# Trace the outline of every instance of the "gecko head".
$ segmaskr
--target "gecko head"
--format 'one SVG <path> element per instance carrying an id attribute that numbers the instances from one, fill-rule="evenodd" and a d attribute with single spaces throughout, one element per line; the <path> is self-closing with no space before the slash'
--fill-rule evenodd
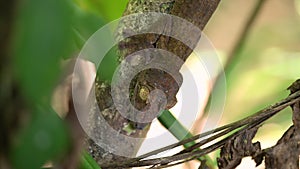
<path id="1" fill-rule="evenodd" d="M 175 81 L 175 78 L 166 72 L 156 69 L 149 69 L 147 70 L 146 70 L 142 78 L 141 83 L 138 94 L 139 94 L 139 98 L 147 103 L 149 103 L 150 94 L 155 90 L 160 91 L 159 93 L 163 93 L 164 96 L 162 98 L 161 94 L 157 95 L 158 93 L 156 92 L 152 95 L 155 95 L 152 97 L 155 101 L 164 102 L 162 99 L 166 99 L 166 104 L 164 108 L 165 109 L 169 109 L 173 107 L 177 102 L 176 95 L 182 83 L 182 77 L 179 71 Z"/>

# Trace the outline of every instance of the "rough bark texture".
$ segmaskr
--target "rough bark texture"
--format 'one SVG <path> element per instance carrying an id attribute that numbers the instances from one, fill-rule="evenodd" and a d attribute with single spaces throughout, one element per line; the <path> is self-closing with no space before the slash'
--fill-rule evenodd
<path id="1" fill-rule="evenodd" d="M 124 14 L 127 15 L 135 13 L 154 12 L 160 12 L 174 15 L 187 20 L 195 25 L 202 30 L 218 6 L 219 0 L 138 0 L 140 1 L 130 0 Z M 134 106 L 139 110 L 143 111 L 149 108 L 148 94 L 153 90 L 158 89 L 165 92 L 167 98 L 167 102 L 164 108 L 168 109 L 172 107 L 176 104 L 176 95 L 182 82 L 182 78 L 178 71 L 182 65 L 174 65 L 173 69 L 177 71 L 178 75 L 176 79 L 163 70 L 153 69 L 147 69 L 137 74 L 130 85 L 128 91 L 132 91 L 130 99 Z M 96 93 L 97 103 L 100 109 L 102 115 L 109 124 L 113 128 L 121 134 L 133 137 L 144 137 L 149 129 L 150 124 L 132 122 L 120 115 L 114 106 L 110 91 L 110 85 L 98 80 L 96 82 Z M 143 34 L 127 38 L 119 43 L 120 58 L 118 59 L 121 61 L 131 54 L 140 50 L 151 48 L 162 49 L 171 52 L 176 55 L 184 61 L 185 61 L 192 51 L 192 49 L 176 39 L 158 34 Z M 96 160 L 103 166 L 111 161 L 119 160 L 124 158 L 105 151 L 89 139 L 87 141 L 87 148 Z M 120 146 L 120 151 L 125 150 L 131 151 L 133 156 L 137 151 L 141 143 L 142 142 L 136 142 L 124 143 L 124 140 L 112 140 L 116 144 L 126 145 L 124 147 Z M 197 43 L 201 35 L 199 34 L 190 37 L 194 48 Z M 126 33 L 130 29 L 135 30 L 134 23 L 132 23 L 133 27 L 127 26 L 125 30 L 121 28 L 121 35 Z M 92 124 L 92 131 L 101 134 L 102 131 L 97 130 L 97 124 Z M 92 113 L 91 118 L 98 118 L 99 114 Z M 133 131 L 124 130 L 130 125 Z M 149 111 L 157 114 L 157 109 Z M 155 101 L 160 99 L 154 98 Z M 148 114 L 144 114 L 145 118 Z M 106 139 L 110 139 L 108 135 Z M 172 27 L 168 29 L 172 30 Z"/>
<path id="2" fill-rule="evenodd" d="M 255 157 L 254 158 L 257 163 L 261 163 L 262 162 L 262 158 L 256 158 L 259 153 L 261 153 L 261 147 L 259 142 L 253 143 L 252 144 L 252 140 L 257 132 L 258 128 L 258 126 L 256 127 L 243 133 L 237 137 L 235 137 L 227 142 L 221 149 L 220 155 L 221 157 L 216 161 L 218 161 L 218 165 L 220 169 L 229 169 L 237 167 L 240 163 L 244 157 L 249 156 Z"/>
<path id="3" fill-rule="evenodd" d="M 292 116 L 293 125 L 286 131 L 282 137 L 277 143 L 276 145 L 266 151 L 265 156 L 266 169 L 279 169 L 283 168 L 294 169 L 298 169 L 299 167 L 300 144 L 300 102 L 296 102 L 295 104 L 291 105 L 291 107 L 293 111 L 293 118 Z M 300 90 L 300 79 L 299 79 L 293 83 L 288 89 L 290 90 L 292 94 Z"/>
<path id="4" fill-rule="evenodd" d="M 294 125 L 288 129 L 288 130 L 278 142 L 275 146 L 267 150 L 265 154 L 265 161 L 266 169 L 280 169 L 284 168 L 289 169 L 298 169 L 299 167 L 299 157 L 300 151 L 299 144 L 300 138 L 299 129 L 296 129 Z"/>

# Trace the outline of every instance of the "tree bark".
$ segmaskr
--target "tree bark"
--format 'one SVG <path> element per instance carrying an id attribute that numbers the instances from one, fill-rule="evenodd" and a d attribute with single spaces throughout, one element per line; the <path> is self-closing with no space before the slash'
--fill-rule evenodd
<path id="1" fill-rule="evenodd" d="M 97 114 L 95 111 L 91 111 L 90 116 L 92 123 L 90 124 L 91 128 L 91 132 L 96 133 L 102 139 L 112 140 L 113 144 L 120 145 L 118 151 L 127 151 L 131 156 L 135 156 L 142 142 L 138 141 L 134 142 L 122 139 L 118 140 L 113 139 L 109 134 L 105 136 L 105 131 L 99 130 L 99 123 L 92 119 L 98 119 L 101 115 L 111 127 L 120 134 L 135 138 L 141 138 L 145 137 L 151 124 L 131 121 L 121 115 L 116 108 L 113 102 L 111 90 L 111 85 L 97 79 L 95 90 L 97 102 L 94 106 L 99 106 L 101 114 Z M 202 31 L 219 4 L 220 0 L 142 0 L 138 1 L 134 0 L 130 0 L 124 13 L 124 16 L 135 13 L 158 12 L 164 13 L 180 17 L 190 22 L 196 26 Z M 176 95 L 182 82 L 182 78 L 179 72 L 182 64 L 178 64 L 173 67 L 179 75 L 175 78 L 163 70 L 153 69 L 147 69 L 142 71 L 135 76 L 131 83 L 128 91 L 132 91 L 130 98 L 131 103 L 140 111 L 147 110 L 150 106 L 149 101 L 144 101 L 148 99 L 148 94 L 157 89 L 165 92 L 167 101 L 164 108 L 168 109 L 172 107 L 176 104 Z M 191 53 L 200 38 L 201 34 L 197 34 L 190 37 L 193 48 L 189 47 L 182 42 L 174 38 L 158 34 L 147 33 L 126 38 L 118 44 L 119 48 L 119 61 L 129 59 L 129 55 L 144 49 L 160 49 L 171 52 L 179 57 L 184 62 Z M 113 161 L 128 159 L 106 151 L 99 146 L 91 139 L 87 137 L 86 142 L 86 148 L 101 166 L 105 168 L 105 165 Z M 119 36 L 124 36 L 128 31 L 135 31 L 134 22 L 132 27 L 126 25 L 122 27 L 121 24 L 119 31 Z M 157 109 L 149 111 L 157 114 Z M 126 128 L 131 127 L 130 133 Z M 172 25 L 168 30 L 173 30 Z M 153 25 L 145 25 L 150 27 Z M 132 58 L 136 60 L 139 58 Z"/>

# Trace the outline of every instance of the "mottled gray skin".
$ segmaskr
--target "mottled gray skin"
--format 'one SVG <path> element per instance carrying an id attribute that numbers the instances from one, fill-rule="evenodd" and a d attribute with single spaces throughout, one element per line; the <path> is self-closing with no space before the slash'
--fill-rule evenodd
<path id="1" fill-rule="evenodd" d="M 110 91 L 110 85 L 103 82 L 98 79 L 96 81 L 96 90 L 95 90 L 97 101 L 97 106 L 99 107 L 101 114 L 110 125 L 113 128 L 121 134 L 139 138 L 144 137 L 150 125 L 142 125 L 135 123 L 131 124 L 131 122 L 119 114 L 113 102 Z M 132 101 L 137 108 L 142 109 L 147 109 L 148 104 L 147 97 L 148 99 L 147 93 L 156 88 L 162 89 L 171 87 L 164 87 L 167 85 L 172 85 L 175 81 L 169 76 L 167 74 L 160 71 L 155 71 L 155 74 L 145 71 L 135 79 L 132 79 L 133 83 L 131 87 L 128 91 L 131 91 Z M 137 13 L 157 12 L 166 13 L 170 13 L 170 12 L 176 0 L 130 0 L 123 15 L 127 15 Z M 128 55 L 141 49 L 154 48 L 154 43 L 160 37 L 157 35 L 143 36 L 128 38 L 119 43 L 119 59 L 120 63 Z M 115 33 L 116 35 L 116 39 L 122 39 L 128 33 L 135 33 L 143 29 L 148 29 L 150 21 L 144 20 L 141 18 L 132 18 L 134 19 L 121 21 Z M 107 152 L 97 145 L 91 139 L 87 139 L 86 144 L 87 149 L 89 152 L 98 163 L 102 165 L 110 161 L 114 161 L 123 158 Z M 98 119 L 100 115 L 91 110 L 90 115 L 91 122 L 90 127 L 90 132 L 92 132 L 96 135 L 105 135 L 105 131 L 101 131 L 97 130 L 101 124 L 98 124 L 97 121 L 93 122 L 93 119 Z M 126 140 L 114 140 L 118 145 L 118 142 L 127 145 L 120 147 L 120 151 L 124 151 L 133 152 L 132 155 L 136 153 L 141 143 L 137 142 L 133 142 L 126 144 Z M 169 83 L 161 84 L 153 77 L 157 75 L 162 78 L 166 77 L 171 80 Z M 173 106 L 177 101 L 173 99 L 169 100 L 173 100 L 168 104 Z M 132 125 L 134 128 L 129 132 L 127 125 Z M 131 64 L 139 64 L 139 62 L 136 58 Z M 143 27 L 137 27 L 137 22 L 142 23 Z M 107 134 L 105 139 L 109 140 L 111 139 L 109 134 Z M 133 42 L 142 42 L 144 42 L 136 44 Z M 175 99 L 175 96 L 171 97 Z M 179 88 L 178 84 L 177 88 Z"/>
<path id="2" fill-rule="evenodd" d="M 125 57 L 136 51 L 138 46 L 140 51 L 140 49 L 150 48 L 154 48 L 153 44 L 156 42 L 160 35 L 153 35 L 153 34 L 145 36 L 139 36 L 124 39 L 125 37 L 134 34 L 136 34 L 142 30 L 148 30 L 154 22 L 160 19 L 156 17 L 151 17 L 151 19 L 147 21 L 146 17 L 143 17 L 131 15 L 129 19 L 123 19 L 119 24 L 118 28 L 115 33 L 116 35 L 116 40 L 119 41 L 123 39 L 119 45 L 119 61 L 121 62 Z M 171 11 L 176 0 L 130 0 L 122 16 L 133 14 L 142 14 L 146 16 L 148 12 L 156 12 L 169 14 Z M 143 43 L 138 44 L 133 46 L 134 42 L 141 41 L 136 39 L 144 39 Z"/>
<path id="3" fill-rule="evenodd" d="M 157 42 L 161 35 L 159 34 L 143 34 L 131 36 L 133 34 L 138 34 L 142 30 L 146 30 L 151 29 L 151 26 L 155 26 L 155 23 L 159 23 L 163 24 L 167 26 L 168 23 L 161 22 L 159 17 L 150 13 L 148 12 L 156 12 L 169 14 L 171 11 L 176 0 L 130 0 L 123 15 L 138 14 L 142 13 L 145 15 L 152 16 L 147 19 L 147 17 L 141 17 L 137 15 L 136 17 L 131 15 L 128 19 L 123 19 L 119 24 L 119 26 L 116 32 L 116 36 L 117 40 L 124 39 L 119 44 L 119 60 L 120 62 L 126 59 L 128 60 L 127 56 L 135 52 L 145 49 L 153 48 L 157 48 Z M 164 91 L 173 91 L 171 92 L 164 92 L 168 100 L 166 107 L 168 109 L 174 106 L 177 103 L 176 94 L 181 84 L 176 83 L 175 79 L 167 73 L 161 70 L 150 69 L 137 74 L 136 79 L 132 79 L 133 83 L 134 82 L 130 88 L 132 96 L 131 100 L 135 107 L 142 111 L 146 109 L 149 105 L 149 101 L 139 98 L 140 94 L 144 92 L 145 88 L 149 94 L 153 89 L 158 89 Z M 147 60 L 150 62 L 151 58 L 143 54 L 144 59 L 137 58 L 133 58 L 130 62 L 138 64 L 139 60 Z M 175 66 L 173 67 L 177 67 L 179 72 L 181 65 Z M 157 113 L 154 109 L 152 113 Z M 165 30 L 161 30 L 161 34 Z M 182 82 L 182 78 L 178 81 Z M 139 127 L 137 128 L 141 129 L 144 127 Z M 123 38 L 129 36 L 129 38 Z M 144 91 L 140 91 L 141 88 Z"/>

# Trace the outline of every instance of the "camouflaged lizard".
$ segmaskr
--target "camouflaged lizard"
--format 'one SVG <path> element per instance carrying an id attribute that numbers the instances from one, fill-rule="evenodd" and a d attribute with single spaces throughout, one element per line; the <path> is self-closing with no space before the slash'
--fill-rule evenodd
<path id="1" fill-rule="evenodd" d="M 215 10 L 220 0 L 129 0 L 128 4 L 123 15 L 127 15 L 135 13 L 156 12 L 161 12 L 177 16 L 186 19 L 198 27 L 202 30 Z M 148 69 L 137 74 L 130 85 L 130 89 L 127 90 L 130 93 L 131 101 L 137 109 L 144 110 L 149 106 L 149 94 L 155 89 L 159 89 L 165 93 L 167 98 L 167 104 L 165 108 L 168 109 L 172 107 L 176 104 L 176 94 L 178 91 L 182 80 L 177 81 L 170 75 L 162 70 L 154 69 Z M 185 61 L 192 51 L 191 49 L 178 40 L 158 34 L 145 34 L 127 38 L 118 44 L 119 52 L 119 61 L 125 60 L 127 56 L 135 52 L 143 49 L 154 48 L 166 50 L 172 52 Z M 111 126 L 113 128 L 121 134 L 127 135 L 133 137 L 144 137 L 150 125 L 140 125 L 134 122 L 134 125 L 130 127 L 130 122 L 119 114 L 113 102 L 110 91 L 111 86 L 97 79 L 96 82 L 96 99 L 102 115 Z M 99 164 L 107 163 L 123 158 L 105 151 L 94 143 L 90 138 L 87 142 L 89 151 Z M 137 29 L 135 22 L 123 24 L 121 24 L 118 34 L 121 35 L 129 31 Z M 128 146 L 120 147 L 120 151 L 127 151 L 136 152 L 139 147 L 140 143 L 136 142 L 128 142 Z M 90 124 L 91 128 L 91 132 L 98 132 L 100 136 L 103 131 L 97 131 L 97 124 Z M 96 114 L 91 114 L 91 118 L 97 119 L 100 116 Z M 191 38 L 199 39 L 201 35 L 195 35 Z M 181 65 L 174 65 L 175 69 L 180 69 Z M 146 21 L 144 24 L 145 27 L 149 26 Z M 119 140 L 119 142 L 126 142 L 126 140 Z M 106 139 L 110 140 L 109 134 Z M 168 27 L 165 29 L 172 29 L 172 27 Z M 118 140 L 114 140 L 114 142 L 118 142 Z"/>

